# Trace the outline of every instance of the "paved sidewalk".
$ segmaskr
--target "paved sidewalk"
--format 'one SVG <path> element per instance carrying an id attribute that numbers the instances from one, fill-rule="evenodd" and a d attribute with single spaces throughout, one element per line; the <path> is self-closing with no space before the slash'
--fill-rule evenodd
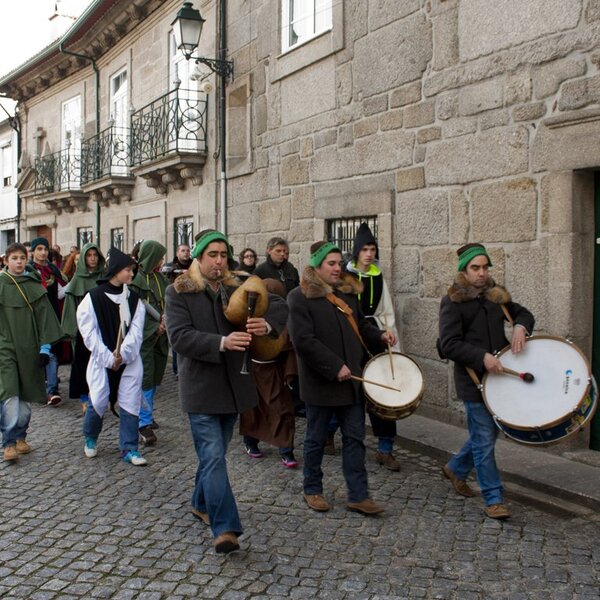
<path id="1" fill-rule="evenodd" d="M 84 458 L 80 407 L 70 400 L 56 408 L 34 406 L 29 440 L 35 450 L 14 464 L 0 463 L 0 595 L 1 599 L 51 600 L 76 600 L 98 598 L 149 600 L 219 598 L 228 600 L 301 598 L 341 600 L 420 598 L 450 600 L 597 600 L 600 596 L 600 515 L 590 512 L 580 516 L 548 513 L 514 498 L 511 502 L 513 517 L 504 523 L 485 518 L 481 499 L 458 497 L 440 474 L 441 460 L 400 444 L 397 454 L 403 466 L 400 474 L 388 471 L 374 463 L 375 439 L 367 438 L 369 483 L 373 498 L 387 506 L 383 516 L 369 518 L 345 511 L 345 490 L 339 454 L 324 459 L 325 493 L 335 508 L 327 513 L 312 513 L 302 501 L 302 469 L 286 470 L 279 464 L 276 450 L 263 445 L 266 457 L 257 461 L 245 456 L 239 436 L 235 436 L 227 459 L 245 530 L 240 551 L 226 557 L 215 555 L 209 530 L 189 513 L 196 461 L 187 421 L 180 408 L 174 379 L 169 373 L 157 396 L 158 446 L 144 451 L 150 465 L 136 468 L 119 460 L 115 417 L 107 416 L 95 459 Z M 301 457 L 304 420 L 298 419 L 297 454 Z M 415 431 L 421 417 L 414 415 L 400 425 Z"/>
<path id="2" fill-rule="evenodd" d="M 529 491 L 536 498 L 542 493 L 549 504 L 563 500 L 600 513 L 600 453 L 592 453 L 598 455 L 595 461 L 596 466 L 575 460 L 577 453 L 566 453 L 570 458 L 513 442 L 500 433 L 496 448 L 497 461 L 504 481 L 510 491 L 511 482 Z M 414 414 L 408 418 L 398 422 L 397 428 L 401 444 L 445 461 L 463 445 L 467 435 L 466 429 Z"/>

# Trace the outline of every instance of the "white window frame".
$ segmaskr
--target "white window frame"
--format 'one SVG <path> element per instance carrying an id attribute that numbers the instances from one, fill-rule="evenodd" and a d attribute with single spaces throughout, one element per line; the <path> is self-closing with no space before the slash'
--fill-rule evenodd
<path id="1" fill-rule="evenodd" d="M 304 44 L 333 28 L 333 0 L 281 0 L 281 13 L 282 17 L 281 24 L 281 51 L 284 53 Z M 293 14 L 292 6 L 296 7 L 297 13 Z M 292 34 L 296 36 L 295 40 L 290 39 Z"/>
<path id="2" fill-rule="evenodd" d="M 12 143 L 9 141 L 4 143 L 0 141 L 0 166 L 2 178 L 0 182 L 2 188 L 13 188 L 13 154 L 12 155 L 13 150 Z M 8 178 L 8 183 L 4 182 Z M 8 160 L 4 160 L 7 158 L 8 156 Z M 8 169 L 6 168 L 8 163 Z"/>
<path id="3" fill-rule="evenodd" d="M 110 120 L 113 122 L 114 144 L 112 151 L 115 155 L 113 160 L 120 164 L 113 164 L 111 172 L 116 175 L 127 175 L 129 162 L 128 147 L 125 141 L 127 138 L 127 131 L 129 128 L 129 113 L 128 109 L 129 91 L 129 77 L 127 67 L 124 67 L 110 77 L 109 92 L 110 96 L 109 101 L 109 108 Z M 123 79 L 119 88 L 115 94 L 115 86 L 119 79 Z"/>
<path id="4" fill-rule="evenodd" d="M 69 179 L 68 186 L 72 187 L 76 186 L 80 183 L 81 171 L 80 167 L 81 145 L 82 121 L 82 102 L 81 95 L 77 95 L 63 102 L 61 106 L 61 151 L 66 157 L 67 147 L 70 156 L 74 162 L 73 170 L 69 170 Z M 68 183 L 61 181 L 61 189 Z"/>

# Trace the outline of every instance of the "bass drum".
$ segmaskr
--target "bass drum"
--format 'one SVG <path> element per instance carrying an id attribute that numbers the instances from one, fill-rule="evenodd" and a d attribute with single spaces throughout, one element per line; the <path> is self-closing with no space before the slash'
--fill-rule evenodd
<path id="1" fill-rule="evenodd" d="M 514 355 L 509 345 L 497 355 L 504 366 L 520 373 L 529 372 L 535 377 L 531 384 L 509 375 L 488 373 L 483 377 L 482 390 L 484 401 L 500 430 L 517 442 L 530 445 L 546 446 L 565 440 L 582 429 L 594 415 L 598 400 L 597 386 L 592 376 L 589 364 L 585 356 L 577 346 L 564 338 L 540 335 L 528 338 L 522 352 Z"/>
<path id="2" fill-rule="evenodd" d="M 389 353 L 378 354 L 368 361 L 363 370 L 363 379 L 372 381 L 396 388 L 401 391 L 395 391 L 370 383 L 363 382 L 363 387 L 371 412 L 386 420 L 397 420 L 407 417 L 415 411 L 419 405 L 425 391 L 423 374 L 418 364 L 408 356 L 398 352 L 391 352 L 394 376 L 392 372 Z"/>

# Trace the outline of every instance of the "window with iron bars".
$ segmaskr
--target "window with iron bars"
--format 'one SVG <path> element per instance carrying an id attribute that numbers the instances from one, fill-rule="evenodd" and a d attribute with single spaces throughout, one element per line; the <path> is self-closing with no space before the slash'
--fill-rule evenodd
<path id="1" fill-rule="evenodd" d="M 194 242 L 193 225 L 193 217 L 190 216 L 176 218 L 174 221 L 174 253 L 176 253 L 177 248 L 179 245 L 186 244 L 192 247 Z"/>
<path id="2" fill-rule="evenodd" d="M 77 229 L 77 244 L 80 249 L 86 244 L 93 242 L 93 231 L 92 227 L 81 227 Z"/>
<path id="3" fill-rule="evenodd" d="M 121 251 L 124 251 L 124 228 L 113 228 L 110 233 L 111 243 L 111 247 L 115 247 Z"/>
<path id="4" fill-rule="evenodd" d="M 378 237 L 377 216 L 364 216 L 357 217 L 330 219 L 326 220 L 326 234 L 327 240 L 336 244 L 342 251 L 345 260 L 350 258 L 352 251 L 357 230 L 363 222 L 367 223 L 376 240 Z"/>

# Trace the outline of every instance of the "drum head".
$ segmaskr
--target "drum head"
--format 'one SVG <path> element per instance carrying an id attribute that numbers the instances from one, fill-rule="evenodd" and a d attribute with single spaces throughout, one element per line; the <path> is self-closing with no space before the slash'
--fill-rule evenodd
<path id="1" fill-rule="evenodd" d="M 392 373 L 389 354 L 385 353 L 376 356 L 368 362 L 363 371 L 363 378 L 401 389 L 399 392 L 363 382 L 363 387 L 366 395 L 377 404 L 387 407 L 394 408 L 405 406 L 420 398 L 423 390 L 423 377 L 420 368 L 417 363 L 407 356 L 396 352 L 391 354 L 393 365 L 394 374 L 392 378 Z"/>
<path id="2" fill-rule="evenodd" d="M 503 422 L 519 429 L 543 428 L 550 424 L 558 422 L 575 410 L 588 393 L 591 377 L 591 373 L 587 360 L 577 347 L 561 338 L 546 336 L 528 338 L 522 353 L 515 355 L 511 353 L 510 346 L 502 350 L 498 356 L 504 367 L 520 372 L 528 372 L 534 375 L 534 382 L 527 383 L 516 377 L 504 374 L 500 375 L 486 374 L 483 383 L 483 394 L 485 402 L 490 412 Z"/>

